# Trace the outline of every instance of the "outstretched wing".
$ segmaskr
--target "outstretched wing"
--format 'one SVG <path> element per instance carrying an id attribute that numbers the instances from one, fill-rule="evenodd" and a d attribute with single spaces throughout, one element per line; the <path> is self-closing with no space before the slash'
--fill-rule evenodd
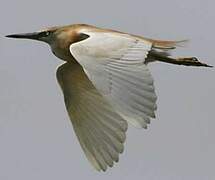
<path id="1" fill-rule="evenodd" d="M 109 165 L 112 168 L 114 161 L 117 162 L 119 158 L 119 153 L 123 153 L 123 144 L 126 138 L 125 133 L 127 129 L 127 122 L 123 120 L 121 116 L 117 114 L 109 104 L 93 85 L 84 72 L 82 67 L 78 64 L 72 64 L 66 63 L 58 68 L 57 73 L 57 78 L 63 92 L 67 111 L 72 122 L 75 132 L 84 151 L 87 158 L 97 170 L 101 170 L 105 171 Z"/>
<path id="2" fill-rule="evenodd" d="M 148 123 L 150 122 L 150 117 L 154 118 L 155 116 L 154 112 L 156 109 L 156 96 L 154 88 L 152 76 L 144 63 L 146 57 L 152 46 L 151 42 L 142 40 L 125 34 L 102 32 L 91 32 L 83 29 L 80 34 L 85 34 L 89 36 L 87 39 L 70 45 L 70 51 L 73 56 L 82 66 L 88 77 L 99 91 L 112 105 L 122 117 L 137 127 L 142 127 L 146 128 Z"/>

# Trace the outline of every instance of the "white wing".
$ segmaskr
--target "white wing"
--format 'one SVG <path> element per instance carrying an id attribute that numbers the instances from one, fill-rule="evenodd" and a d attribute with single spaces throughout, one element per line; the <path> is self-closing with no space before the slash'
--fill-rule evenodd
<path id="1" fill-rule="evenodd" d="M 106 100 L 97 90 L 93 85 L 84 72 L 82 68 L 79 64 L 72 64 L 66 63 L 59 67 L 57 71 L 57 78 L 60 85 L 62 89 L 66 106 L 68 113 L 73 125 L 75 132 L 84 151 L 87 158 L 97 170 L 101 170 L 105 171 L 109 165 L 112 168 L 114 160 L 117 163 L 119 158 L 119 153 L 123 153 L 123 144 L 126 138 L 125 133 L 127 129 L 127 122 L 123 120 L 121 116 L 116 113 Z"/>
<path id="2" fill-rule="evenodd" d="M 149 50 L 150 50 L 152 45 L 150 42 L 134 38 L 128 35 L 124 35 L 102 32 L 86 32 L 80 32 L 86 34 L 90 37 L 79 42 L 70 45 L 70 52 L 83 67 L 87 75 L 95 86 L 108 100 L 122 117 L 137 127 L 142 127 L 146 128 L 148 123 L 150 122 L 150 117 L 155 117 L 154 111 L 156 110 L 156 96 L 153 84 L 153 80 L 151 75 L 144 62 Z"/>

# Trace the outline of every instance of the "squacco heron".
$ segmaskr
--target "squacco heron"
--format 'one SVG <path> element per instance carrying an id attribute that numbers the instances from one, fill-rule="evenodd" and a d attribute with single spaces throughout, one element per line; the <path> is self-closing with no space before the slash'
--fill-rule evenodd
<path id="1" fill-rule="evenodd" d="M 127 121 L 136 127 L 147 128 L 151 118 L 155 118 L 156 104 L 156 95 L 152 77 L 147 67 L 147 63 L 158 61 L 180 65 L 213 67 L 199 61 L 194 57 L 178 58 L 174 58 L 170 56 L 169 50 L 174 49 L 184 41 L 166 41 L 156 40 L 112 30 L 99 28 L 89 25 L 79 24 L 65 26 L 53 27 L 38 32 L 21 34 L 16 34 L 5 36 L 12 38 L 20 38 L 37 40 L 45 42 L 49 44 L 55 56 L 66 62 L 57 69 L 57 79 L 63 92 L 66 108 L 81 146 L 89 162 L 98 170 L 105 170 L 119 160 L 119 154 L 123 152 L 125 139 L 126 139 Z"/>

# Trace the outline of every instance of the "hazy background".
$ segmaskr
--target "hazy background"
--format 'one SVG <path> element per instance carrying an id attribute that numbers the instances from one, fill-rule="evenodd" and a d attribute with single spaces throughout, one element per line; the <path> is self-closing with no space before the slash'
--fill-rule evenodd
<path id="1" fill-rule="evenodd" d="M 29 32 L 50 26 L 78 23 L 86 23 L 160 39 L 181 39 L 188 38 L 192 40 L 187 47 L 178 49 L 174 54 L 188 56 L 193 55 L 212 65 L 215 65 L 215 13 L 214 9 L 215 5 L 214 0 L 166 0 L 158 1 L 110 0 L 106 1 L 98 0 L 91 1 L 79 0 L 46 1 L 42 0 L 33 1 L 27 0 L 2 0 L 0 7 L 0 107 L 0 180 L 54 180 L 89 179 L 96 180 L 101 179 L 116 180 L 120 179 L 173 180 L 215 180 L 215 102 L 215 70 L 207 68 L 195 68 L 183 67 L 158 63 L 151 64 L 150 68 L 154 77 L 158 102 L 157 118 L 151 124 L 148 130 L 141 130 L 130 127 L 127 134 L 127 139 L 124 153 L 120 157 L 120 162 L 105 173 L 97 173 L 87 161 L 78 143 L 65 109 L 62 94 L 55 77 L 55 70 L 62 62 L 52 55 L 47 45 L 42 43 L 32 41 L 5 39 L 4 35 L 12 33 Z"/>

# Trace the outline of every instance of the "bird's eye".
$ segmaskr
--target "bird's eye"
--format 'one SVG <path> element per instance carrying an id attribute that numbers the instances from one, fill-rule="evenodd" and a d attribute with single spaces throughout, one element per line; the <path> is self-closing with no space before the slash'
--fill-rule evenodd
<path id="1" fill-rule="evenodd" d="M 44 31 L 39 33 L 40 37 L 46 37 L 50 35 L 52 33 L 49 31 Z"/>
<path id="2" fill-rule="evenodd" d="M 45 34 L 45 36 L 49 36 L 51 32 L 50 31 L 46 31 Z"/>

